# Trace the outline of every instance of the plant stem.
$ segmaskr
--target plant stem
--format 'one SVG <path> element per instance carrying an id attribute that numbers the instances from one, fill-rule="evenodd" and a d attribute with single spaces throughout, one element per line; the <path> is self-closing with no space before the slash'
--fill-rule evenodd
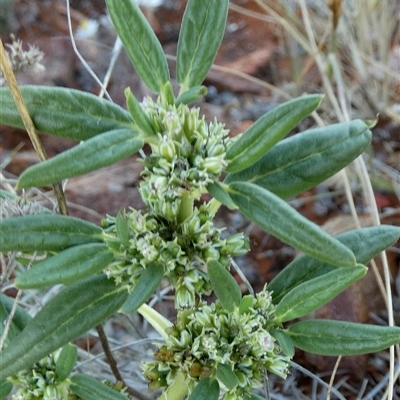
<path id="1" fill-rule="evenodd" d="M 45 150 L 36 132 L 36 129 L 24 101 L 10 63 L 1 40 L 0 41 L 0 64 L 8 84 L 16 105 L 34 148 L 38 155 L 43 162 L 47 157 Z M 53 187 L 58 203 L 60 213 L 64 215 L 68 215 L 68 211 L 64 194 L 60 183 L 55 183 Z"/>
<path id="2" fill-rule="evenodd" d="M 118 369 L 117 364 L 112 354 L 111 350 L 109 346 L 108 340 L 103 327 L 100 323 L 96 328 L 100 342 L 107 359 L 107 360 L 114 375 L 117 381 L 119 381 L 123 382 L 125 386 L 126 386 L 122 377 Z"/>

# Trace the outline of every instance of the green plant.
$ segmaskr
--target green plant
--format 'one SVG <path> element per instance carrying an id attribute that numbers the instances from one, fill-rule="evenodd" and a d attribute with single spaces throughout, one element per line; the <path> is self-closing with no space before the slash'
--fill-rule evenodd
<path id="1" fill-rule="evenodd" d="M 19 305 L 13 311 L 13 300 L 4 295 L 0 296 L 0 315 L 7 327 L 2 333 L 4 347 L 0 353 L 0 394 L 4 399 L 16 384 L 21 399 L 125 399 L 126 394 L 86 375 L 72 374 L 77 349 L 69 343 L 117 312 L 129 314 L 137 311 L 153 325 L 162 338 L 151 362 L 144 363 L 143 370 L 151 389 L 165 388 L 159 399 L 240 399 L 253 400 L 262 398 L 251 391 L 259 386 L 268 371 L 286 378 L 295 347 L 318 354 L 349 355 L 378 351 L 400 342 L 400 329 L 326 320 L 309 320 L 285 324 L 318 308 L 366 274 L 368 261 L 399 239 L 400 229 L 392 226 L 366 227 L 333 238 L 291 208 L 284 200 L 312 187 L 343 168 L 367 148 L 372 137 L 368 125 L 359 120 L 312 130 L 283 139 L 293 128 L 319 106 L 323 96 L 307 95 L 283 104 L 262 117 L 237 139 L 230 138 L 223 125 L 216 121 L 209 123 L 199 116 L 199 110 L 186 105 L 204 96 L 206 89 L 201 85 L 213 61 L 223 36 L 229 1 L 188 0 L 178 44 L 176 77 L 181 89 L 176 96 L 173 92 L 166 60 L 160 44 L 134 1 L 105 0 L 113 23 L 136 70 L 146 85 L 159 96 L 156 101 L 148 97 L 140 104 L 128 88 L 125 92 L 128 111 L 108 101 L 71 89 L 24 86 L 20 88 L 36 129 L 58 136 L 83 141 L 79 145 L 55 157 L 28 168 L 18 179 L 17 189 L 46 185 L 108 165 L 134 154 L 147 143 L 152 152 L 143 158 L 143 170 L 140 193 L 146 206 L 145 210 L 121 210 L 116 217 L 107 216 L 99 226 L 65 215 L 44 214 L 32 206 L 33 215 L 9 216 L 1 221 L 0 251 L 17 259 L 20 267 L 13 285 L 22 290 L 61 284 L 66 286 L 31 319 Z M 236 209 L 266 230 L 305 253 L 290 264 L 259 293 L 242 296 L 241 290 L 229 271 L 232 258 L 248 252 L 248 241 L 242 233 L 223 239 L 212 221 L 221 204 Z M 177 319 L 173 324 L 145 303 L 166 277 L 174 290 Z M 0 91 L 3 105 L 0 115 L 0 122 L 19 127 L 24 125 L 8 88 Z M 209 305 L 203 299 L 213 291 L 218 299 Z M 213 196 L 208 202 L 201 196 L 207 193 Z"/>

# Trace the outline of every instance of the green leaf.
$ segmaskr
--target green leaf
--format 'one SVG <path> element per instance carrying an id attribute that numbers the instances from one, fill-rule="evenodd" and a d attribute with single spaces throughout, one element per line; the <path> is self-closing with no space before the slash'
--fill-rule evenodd
<path id="1" fill-rule="evenodd" d="M 67 285 L 101 272 L 113 259 L 114 255 L 105 244 L 97 243 L 90 243 L 71 247 L 55 255 L 37 263 L 31 268 L 23 273 L 18 275 L 15 281 L 15 286 L 20 289 L 39 288 L 61 283 Z"/>
<path id="2" fill-rule="evenodd" d="M 308 220 L 297 212 L 289 205 L 277 196 L 262 188 L 251 183 L 237 182 L 230 183 L 230 196 L 245 216 L 267 231 L 283 241 L 311 256 L 321 261 L 327 262 L 337 266 L 356 266 L 356 261 L 354 255 L 350 250 L 336 239 L 329 235 L 316 225 Z"/>
<path id="3" fill-rule="evenodd" d="M 302 120 L 318 107 L 324 96 L 318 95 L 307 95 L 284 103 L 269 112 L 259 119 L 241 135 L 242 136 L 229 147 L 226 154 L 226 159 L 228 162 L 227 172 L 237 172 L 249 167 L 255 163 L 270 149 L 280 140 L 285 136 Z"/>
<path id="4" fill-rule="evenodd" d="M 164 276 L 164 269 L 161 263 L 154 262 L 149 265 L 142 273 L 138 280 L 136 285 L 132 293 L 128 297 L 121 310 L 122 312 L 127 313 L 132 313 L 137 310 L 140 306 L 148 300 L 148 299 L 155 291 L 160 284 Z"/>
<path id="5" fill-rule="evenodd" d="M 84 400 L 129 400 L 124 394 L 117 391 L 106 385 L 100 381 L 88 375 L 82 374 L 77 374 L 71 377 L 71 384 L 69 387 L 73 394 Z"/>
<path id="6" fill-rule="evenodd" d="M 189 398 L 189 400 L 218 400 L 220 391 L 219 385 L 217 380 L 210 378 L 203 379 L 196 385 Z"/>
<path id="7" fill-rule="evenodd" d="M 13 318 L 13 324 L 17 327 L 19 331 L 22 331 L 25 327 L 27 323 L 31 320 L 31 316 L 21 307 L 17 304 Z M 14 307 L 14 305 L 15 299 L 10 298 L 4 294 L 0 292 L 0 304 L 5 307 L 8 313 L 9 314 Z"/>
<path id="8" fill-rule="evenodd" d="M 341 321 L 325 320 L 307 320 L 298 322 L 290 326 L 287 332 L 292 339 L 296 347 L 303 350 L 311 353 L 332 356 L 344 355 L 344 356 L 370 353 L 383 350 L 393 345 L 400 343 L 400 327 L 379 326 Z"/>
<path id="9" fill-rule="evenodd" d="M 155 93 L 160 93 L 162 87 L 169 79 L 169 72 L 167 62 L 161 45 L 148 22 L 141 11 L 135 0 L 106 0 L 107 9 L 117 32 L 132 63 L 136 71 L 147 86 Z"/>
<path id="10" fill-rule="evenodd" d="M 64 179 L 90 172 L 111 164 L 128 157 L 142 148 L 144 143 L 142 139 L 138 137 L 139 133 L 131 128 L 127 129 L 120 129 L 104 133 L 88 140 L 52 158 L 34 165 L 25 170 L 21 175 L 17 184 L 17 188 L 25 188 L 35 186 L 43 186 L 51 183 L 55 183 Z"/>
<path id="11" fill-rule="evenodd" d="M 124 210 L 120 210 L 117 215 L 116 220 L 116 228 L 118 237 L 123 245 L 127 246 L 129 245 L 129 241 L 131 237 L 128 220 L 127 220 L 125 211 Z"/>
<path id="12" fill-rule="evenodd" d="M 36 251 L 60 251 L 73 246 L 88 243 L 98 242 L 102 241 L 102 229 L 96 225 L 77 218 L 60 215 L 30 215 L 14 217 L 0 220 L 0 252 L 19 251 L 28 253 Z"/>
<path id="13" fill-rule="evenodd" d="M 0 373 L 0 381 L 23 369 L 28 368 L 34 363 L 83 334 L 93 327 L 101 323 L 120 308 L 125 301 L 127 296 L 126 288 L 116 287 L 113 281 L 108 279 L 105 275 L 98 275 L 81 281 L 65 288 L 56 296 L 46 303 L 33 319 L 29 321 L 24 330 L 10 342 L 9 346 L 0 352 L 0 358 L 3 364 Z"/>
<path id="14" fill-rule="evenodd" d="M 240 302 L 242 297 L 241 291 L 239 286 L 233 277 L 229 272 L 222 264 L 215 260 L 211 260 L 207 265 L 208 275 L 213 289 L 215 293 L 223 308 L 230 312 L 234 312 L 234 306 L 239 307 Z"/>
<path id="15" fill-rule="evenodd" d="M 222 184 L 218 181 L 214 181 L 214 182 L 209 183 L 206 188 L 209 193 L 216 199 L 221 203 L 231 209 L 235 209 L 237 208 L 235 204 L 230 197 L 228 192 L 226 190 L 226 185 Z"/>
<path id="16" fill-rule="evenodd" d="M 68 343 L 63 347 L 59 356 L 56 362 L 56 366 L 55 371 L 56 376 L 59 381 L 62 381 L 68 378 L 74 367 L 77 359 L 77 347 L 74 345 Z"/>
<path id="17" fill-rule="evenodd" d="M 11 391 L 13 387 L 13 384 L 10 382 L 4 380 L 0 382 L 0 399 L 4 399 L 8 396 Z"/>
<path id="18" fill-rule="evenodd" d="M 226 178 L 225 183 L 240 181 L 250 182 L 265 188 L 283 198 L 289 198 L 307 190 L 322 182 L 342 169 L 363 152 L 369 146 L 372 134 L 363 121 L 357 120 L 350 122 L 337 124 L 311 130 L 297 134 L 280 142 L 265 154 L 259 161 L 247 168 L 237 173 L 229 174 Z"/>
<path id="19" fill-rule="evenodd" d="M 239 385 L 239 381 L 236 375 L 232 369 L 231 366 L 224 364 L 219 364 L 217 368 L 216 373 L 218 380 L 224 384 L 228 389 L 228 390 L 232 390 L 233 389 Z"/>
<path id="20" fill-rule="evenodd" d="M 181 93 L 185 92 L 189 89 L 201 84 L 206 76 L 214 60 L 223 37 L 227 18 L 229 2 L 228 0 L 203 0 L 200 2 L 197 0 L 189 0 L 187 4 L 183 18 L 178 42 L 177 57 L 177 80 L 181 85 Z"/>
<path id="21" fill-rule="evenodd" d="M 154 135 L 154 131 L 150 121 L 147 115 L 144 111 L 142 107 L 136 98 L 132 93 L 129 87 L 125 89 L 125 95 L 126 99 L 127 107 L 137 127 L 149 136 Z"/>
<path id="22" fill-rule="evenodd" d="M 249 312 L 250 308 L 252 308 L 254 303 L 254 296 L 252 295 L 246 295 L 241 299 L 239 307 L 239 315 L 243 315 Z"/>
<path id="23" fill-rule="evenodd" d="M 277 306 L 275 312 L 277 322 L 284 322 L 301 317 L 313 311 L 326 303 L 335 297 L 356 281 L 360 279 L 367 273 L 368 269 L 364 266 L 360 264 L 355 267 L 349 268 L 338 268 L 319 277 L 307 281 L 297 286 L 284 296 Z"/>
<path id="24" fill-rule="evenodd" d="M 279 329 L 272 329 L 271 331 L 270 329 L 270 334 L 278 341 L 281 348 L 283 352 L 286 356 L 291 358 L 294 356 L 295 352 L 294 345 L 292 340 L 288 334 L 283 330 Z"/>
<path id="25" fill-rule="evenodd" d="M 176 107 L 177 107 L 181 104 L 189 104 L 199 100 L 203 98 L 207 93 L 208 89 L 204 86 L 196 86 L 191 88 L 185 92 L 181 94 L 180 94 L 175 103 Z"/>
<path id="26" fill-rule="evenodd" d="M 366 264 L 375 256 L 398 241 L 400 237 L 400 228 L 394 226 L 382 225 L 381 226 L 369 227 L 350 231 L 336 236 L 337 240 L 346 245 L 349 249 L 353 251 L 357 261 L 361 264 Z M 285 267 L 268 285 L 268 289 L 272 294 L 272 299 L 275 304 L 279 303 L 284 296 L 296 287 L 296 286 L 337 269 L 329 263 L 323 263 L 307 255 L 302 255 Z"/>
<path id="27" fill-rule="evenodd" d="M 132 121 L 128 112 L 121 107 L 109 101 L 88 93 L 72 89 L 29 85 L 20 87 L 21 92 L 28 109 L 30 115 L 37 130 L 53 135 L 80 141 L 88 139 L 98 134 L 108 131 L 131 126 Z M 0 88 L 1 107 L 0 112 L 0 123 L 23 129 L 25 128 L 11 94 L 9 88 Z"/>

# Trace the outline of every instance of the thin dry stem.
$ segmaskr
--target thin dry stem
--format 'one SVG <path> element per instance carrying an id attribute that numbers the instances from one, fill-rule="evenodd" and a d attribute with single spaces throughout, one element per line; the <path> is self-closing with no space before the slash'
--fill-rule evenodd
<path id="1" fill-rule="evenodd" d="M 9 86 L 16 105 L 34 148 L 41 160 L 44 161 L 47 157 L 43 146 L 36 132 L 36 129 L 34 125 L 24 101 L 9 60 L 6 54 L 2 41 L 0 39 L 0 64 Z M 65 197 L 60 183 L 53 184 L 53 189 L 55 193 L 61 214 L 68 214 Z"/>

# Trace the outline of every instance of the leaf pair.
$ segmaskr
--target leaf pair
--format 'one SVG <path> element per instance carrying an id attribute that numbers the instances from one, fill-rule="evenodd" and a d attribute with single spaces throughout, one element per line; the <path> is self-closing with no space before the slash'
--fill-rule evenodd
<path id="1" fill-rule="evenodd" d="M 281 199 L 295 195 L 314 186 L 341 169 L 362 152 L 370 144 L 371 134 L 366 124 L 358 120 L 348 123 L 335 125 L 298 134 L 275 145 L 276 141 L 318 105 L 320 98 L 316 96 L 307 96 L 277 107 L 274 113 L 269 113 L 258 121 L 233 145 L 227 153 L 232 160 L 227 169 L 235 172 L 228 175 L 223 184 L 215 183 L 208 187 L 212 194 L 229 206 L 236 205 L 245 216 L 278 238 L 318 260 L 327 262 L 336 266 L 355 266 L 355 259 L 350 250 L 302 216 Z"/>
<path id="2" fill-rule="evenodd" d="M 349 268 L 338 268 L 326 263 L 321 262 L 307 255 L 304 255 L 296 259 L 278 274 L 268 286 L 274 302 L 277 306 L 276 311 L 276 318 L 282 322 L 300 317 L 321 306 L 334 297 L 365 273 L 365 268 L 361 265 Z M 305 320 L 294 324 L 284 331 L 277 331 L 278 335 L 273 334 L 281 344 L 282 348 L 289 345 L 294 346 L 311 353 L 334 356 L 364 354 L 379 351 L 400 342 L 400 327 L 387 327 L 353 323 L 342 321 L 316 320 Z M 382 225 L 373 227 L 354 230 L 337 236 L 338 240 L 352 250 L 359 261 L 364 264 L 368 263 L 372 258 L 397 241 L 400 237 L 400 228 Z"/>
<path id="3" fill-rule="evenodd" d="M 36 128 L 50 134 L 75 140 L 82 140 L 82 143 L 50 159 L 30 167 L 21 174 L 17 186 L 21 188 L 46 185 L 89 172 L 114 163 L 137 152 L 144 144 L 144 134 L 135 129 L 133 122 L 128 112 L 119 106 L 90 94 L 71 89 L 28 86 L 22 86 L 21 92 Z M 0 95 L 2 99 L 2 108 L 0 112 L 0 122 L 23 129 L 23 124 L 8 88 L 0 88 Z"/>
<path id="4" fill-rule="evenodd" d="M 204 0 L 200 2 L 195 0 L 188 0 L 183 19 L 178 44 L 176 77 L 181 86 L 181 94 L 201 84 L 208 72 L 214 60 L 223 36 L 225 27 L 229 2 L 225 0 Z M 134 0 L 129 0 L 122 2 L 118 0 L 106 0 L 107 8 L 118 34 L 131 61 L 137 72 L 146 85 L 155 93 L 162 93 L 170 77 L 167 61 L 160 43 Z"/>

